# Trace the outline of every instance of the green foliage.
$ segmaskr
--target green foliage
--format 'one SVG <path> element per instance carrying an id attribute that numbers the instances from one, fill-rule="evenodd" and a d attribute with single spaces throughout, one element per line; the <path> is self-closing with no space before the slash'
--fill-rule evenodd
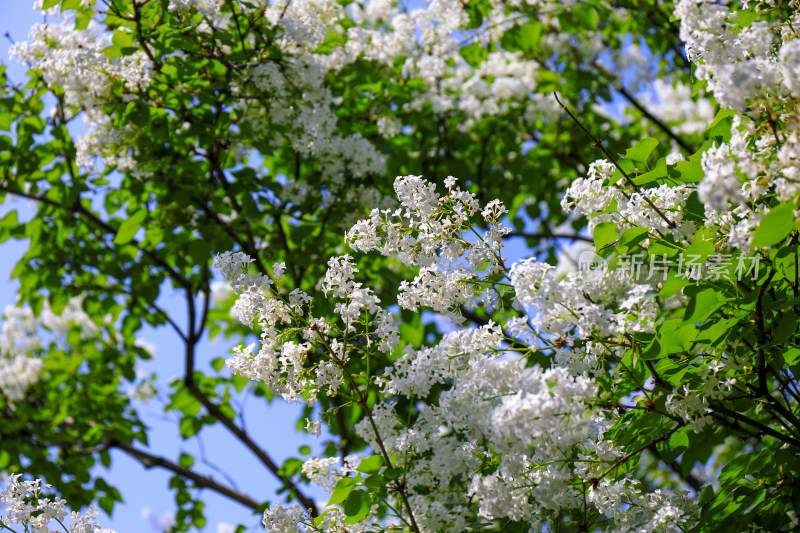
<path id="1" fill-rule="evenodd" d="M 64 89 L 33 70 L 23 84 L 11 84 L 0 66 L 0 198 L 7 210 L 0 219 L 0 244 L 12 238 L 29 244 L 11 276 L 20 283 L 19 299 L 39 316 L 47 305 L 56 313 L 78 294 L 98 333 L 87 338 L 77 327 L 35 350 L 45 363 L 41 379 L 17 403 L 0 396 L 0 470 L 42 477 L 75 507 L 95 502 L 109 514 L 124 497 L 97 474 L 96 464 L 112 465 L 110 450 L 142 449 L 151 435 L 126 391 L 137 384 L 136 364 L 151 357 L 136 341 L 145 326 L 170 328 L 183 346 L 184 374 L 168 385 L 164 411 L 176 415 L 181 439 L 197 438 L 213 424 L 229 432 L 265 466 L 261 474 L 277 477 L 284 498 L 307 505 L 301 459 L 290 457 L 279 465 L 244 431 L 234 399 L 252 394 L 252 401 L 273 401 L 273 391 L 225 368 L 225 357 L 202 357 L 200 338 L 252 340 L 253 329 L 230 318 L 231 296 L 211 303 L 213 254 L 233 249 L 252 255 L 254 271 L 271 272 L 273 263 L 285 263 L 287 274 L 275 287 L 284 297 L 296 288 L 318 297 L 328 258 L 343 253 L 341 234 L 379 202 L 393 197 L 393 176 L 419 173 L 440 186 L 452 174 L 483 203 L 497 198 L 510 208 L 508 223 L 526 240 L 528 254 L 555 263 L 563 242 L 552 236 L 586 227 L 586 219 L 567 219 L 560 205 L 566 185 L 584 175 L 590 162 L 605 156 L 586 134 L 585 128 L 641 189 L 699 183 L 703 178 L 703 152 L 730 139 L 735 112 L 722 109 L 703 133 L 674 134 L 676 124 L 658 124 L 637 106 L 618 72 L 600 66 L 603 59 L 637 43 L 655 55 L 660 79 L 685 81 L 701 96 L 705 82 L 693 80 L 668 16 L 673 6 L 589 0 L 547 13 L 527 3 L 495 40 L 482 40 L 493 4 L 487 0 L 463 3 L 468 21 L 457 54 L 469 69 L 483 69 L 498 50 L 516 53 L 519 61 L 537 62 L 535 82 L 524 99 L 474 119 L 458 106 L 440 109 L 419 96 L 433 90 L 425 80 L 404 74 L 404 61 L 383 62 L 363 56 L 324 77 L 339 135 L 367 138 L 386 159 L 385 171 L 356 172 L 348 157 L 333 166 L 317 145 L 299 149 L 289 141 L 295 132 L 275 118 L 288 106 L 254 82 L 256 67 L 269 65 L 286 72 L 293 52 L 277 44 L 286 30 L 270 26 L 242 2 L 223 2 L 224 26 L 201 32 L 202 14 L 169 9 L 169 2 L 110 1 L 83 8 L 78 0 L 45 0 L 43 6 L 71 13 L 78 31 L 98 20 L 111 40 L 101 53 L 112 63 L 143 56 L 154 62 L 147 87 L 129 87 L 121 78 L 106 79 L 109 90 L 88 105 L 67 103 Z M 619 342 L 620 353 L 605 360 L 596 404 L 620 414 L 606 435 L 631 459 L 616 464 L 610 476 L 635 478 L 652 487 L 691 487 L 692 469 L 699 463 L 720 476 L 696 495 L 699 512 L 693 531 L 742 530 L 752 524 L 776 532 L 800 499 L 796 399 L 783 379 L 800 373 L 796 200 L 780 201 L 774 196 L 750 243 L 755 251 L 732 256 L 729 274 L 738 262 L 759 264 L 758 275 L 738 283 L 724 279 L 690 280 L 672 268 L 653 297 L 659 310 L 654 333 L 635 332 Z M 374 505 L 383 517 L 409 480 L 353 430 L 377 400 L 374 382 L 407 347 L 433 346 L 443 335 L 439 326 L 423 315 L 399 310 L 400 348 L 392 355 L 370 353 L 371 338 L 351 339 L 349 394 L 313 397 L 314 408 L 299 408 L 298 428 L 317 411 L 331 427 L 324 455 L 366 455 L 352 476 L 339 479 L 328 503 L 343 509 L 349 525 L 363 520 Z M 642 227 L 623 227 L 606 219 L 594 226 L 592 240 L 598 253 L 615 265 L 623 255 L 650 261 L 692 256 L 703 262 L 723 251 L 727 238 L 702 228 L 686 243 Z M 716 426 L 694 431 L 667 411 L 668 397 L 702 387 L 704 364 L 739 359 L 749 375 L 736 385 L 740 398 L 709 403 Z M 204 527 L 203 481 L 183 474 L 203 470 L 196 456 L 164 450 L 177 510 L 175 532 Z M 71 116 L 101 110 L 116 135 L 102 141 L 104 162 L 93 172 L 79 166 Z M 410 269 L 392 257 L 359 257 L 360 280 L 390 307 Z M 464 310 L 472 324 L 503 323 L 516 313 L 507 297 L 484 308 Z M 555 90 L 578 116 L 581 126 L 566 116 L 534 112 Z M 337 29 L 328 27 L 315 52 L 330 56 L 347 38 Z M 629 107 L 619 121 L 595 111 L 594 105 L 625 97 Z M 473 522 L 474 531 L 524 531 L 527 523 Z M 695 193 L 685 203 L 686 219 L 703 228 L 703 206 Z M 411 426 L 420 415 L 415 402 L 397 399 L 396 413 Z M 527 364 L 551 365 L 554 346 L 529 351 Z M 395 120 L 405 128 L 392 137 L 380 134 L 379 118 Z M 667 165 L 675 138 L 685 144 L 686 160 Z M 730 24 L 747 27 L 759 13 L 740 9 Z M 12 198 L 33 199 L 35 215 L 24 217 Z M 315 297 L 314 315 L 332 316 L 333 304 Z M 165 294 L 179 295 L 182 311 L 164 310 Z M 438 383 L 422 401 L 435 403 L 450 383 Z M 589 54 L 579 43 L 602 42 L 603 53 Z M 562 516 L 566 531 L 588 518 Z M 262 512 L 267 493 L 245 505 Z M 630 186 L 617 169 L 609 181 L 618 186 Z M 298 89 L 291 102 L 301 106 L 306 96 Z M 315 369 L 320 355 L 311 354 L 307 365 Z M 348 18 L 343 30 L 358 26 Z"/>
<path id="2" fill-rule="evenodd" d="M 789 233 L 797 227 L 795 217 L 793 212 L 795 208 L 794 203 L 786 203 L 778 206 L 773 209 L 763 217 L 752 239 L 752 245 L 755 247 L 768 247 L 773 246 L 784 240 Z"/>

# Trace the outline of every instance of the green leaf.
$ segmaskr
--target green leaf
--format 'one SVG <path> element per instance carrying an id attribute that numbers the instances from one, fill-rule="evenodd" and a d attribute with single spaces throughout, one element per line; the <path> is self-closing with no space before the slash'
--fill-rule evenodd
<path id="1" fill-rule="evenodd" d="M 792 203 L 788 202 L 780 205 L 770 210 L 762 219 L 754 234 L 752 241 L 752 247 L 757 248 L 773 246 L 783 240 L 795 227 L 794 207 Z"/>
<path id="2" fill-rule="evenodd" d="M 709 256 L 715 252 L 715 248 L 712 242 L 705 240 L 700 237 L 696 236 L 696 240 L 687 247 L 683 255 L 683 261 L 691 261 L 693 265 L 701 266 Z"/>
<path id="3" fill-rule="evenodd" d="M 297 458 L 293 457 L 288 457 L 284 462 L 279 471 L 280 474 L 287 477 L 291 477 L 295 475 L 301 471 L 303 465 L 303 461 Z"/>
<path id="4" fill-rule="evenodd" d="M 654 169 L 639 176 L 633 179 L 633 182 L 637 185 L 646 185 L 652 183 L 656 184 L 663 183 L 665 178 L 668 176 L 668 171 L 665 158 L 659 158 Z"/>
<path id="5" fill-rule="evenodd" d="M 665 282 L 664 280 L 662 287 L 657 294 L 658 297 L 667 298 L 677 293 L 681 289 L 692 283 L 688 278 L 671 273 Z"/>
<path id="6" fill-rule="evenodd" d="M 19 226 L 18 216 L 16 210 L 12 210 L 5 215 L 0 221 L 0 243 L 5 242 L 11 235 L 11 231 L 15 228 Z"/>
<path id="7" fill-rule="evenodd" d="M 328 511 L 326 510 L 317 516 L 312 520 L 314 525 L 318 526 L 324 521 Z M 237 532 L 238 533 L 238 529 Z"/>
<path id="8" fill-rule="evenodd" d="M 540 42 L 541 35 L 543 27 L 541 22 L 534 20 L 535 21 L 530 21 L 518 27 L 517 42 L 521 49 L 525 51 L 533 50 Z"/>
<path id="9" fill-rule="evenodd" d="M 125 28 L 115 31 L 112 37 L 112 43 L 113 43 L 120 48 L 130 47 L 133 46 L 136 41 L 135 35 Z"/>
<path id="10" fill-rule="evenodd" d="M 127 219 L 122 222 L 113 241 L 114 244 L 121 245 L 129 243 L 133 238 L 136 233 L 141 227 L 148 213 L 147 209 L 143 208 L 135 212 Z"/>
<path id="11" fill-rule="evenodd" d="M 362 460 L 356 470 L 363 473 L 370 474 L 374 474 L 379 472 L 384 463 L 383 458 L 377 455 L 366 458 Z"/>
<path id="12" fill-rule="evenodd" d="M 486 48 L 480 44 L 476 43 L 473 43 L 460 49 L 459 53 L 470 66 L 477 68 L 488 56 L 488 52 Z"/>
<path id="13" fill-rule="evenodd" d="M 746 28 L 750 26 L 759 16 L 759 11 L 752 9 L 741 9 L 737 11 L 738 18 L 736 21 L 737 25 L 741 28 Z"/>
<path id="14" fill-rule="evenodd" d="M 194 458 L 190 455 L 186 453 L 181 453 L 179 457 L 179 464 L 185 467 L 185 468 L 189 468 L 193 466 L 195 461 L 194 462 Z"/>
<path id="15" fill-rule="evenodd" d="M 690 349 L 693 344 L 699 340 L 697 328 L 692 323 L 688 323 L 675 319 L 669 319 L 660 325 L 656 337 L 653 342 L 640 356 L 640 360 L 654 360 L 672 354 L 680 354 Z"/>
<path id="16" fill-rule="evenodd" d="M 800 361 L 800 348 L 791 348 L 783 353 L 784 360 L 787 365 L 793 365 L 799 361 Z"/>
<path id="17" fill-rule="evenodd" d="M 4 450 L 5 449 L 0 449 L 0 469 L 5 470 L 11 462 L 12 458 L 8 451 Z"/>
<path id="18" fill-rule="evenodd" d="M 800 247 L 793 245 L 782 247 L 773 258 L 773 268 L 777 273 L 775 280 L 786 279 L 789 283 L 793 284 L 797 281 L 794 267 L 796 262 L 800 262 Z"/>
<path id="19" fill-rule="evenodd" d="M 378 489 L 384 487 L 386 484 L 386 480 L 384 476 L 377 474 L 369 476 L 365 479 L 364 484 L 367 487 L 373 489 Z"/>
<path id="20" fill-rule="evenodd" d="M 783 342 L 796 335 L 798 331 L 798 326 L 800 326 L 800 318 L 792 309 L 786 311 L 777 326 L 773 331 L 772 343 L 778 343 Z"/>
<path id="21" fill-rule="evenodd" d="M 202 405 L 191 393 L 187 388 L 180 388 L 173 393 L 170 397 L 170 402 L 165 407 L 165 412 L 171 410 L 176 410 L 188 416 L 196 416 L 200 412 Z"/>
<path id="22" fill-rule="evenodd" d="M 0 131 L 11 131 L 11 124 L 16 120 L 17 116 L 11 113 L 4 112 L 0 112 Z"/>
<path id="23" fill-rule="evenodd" d="M 91 9 L 81 9 L 76 12 L 75 19 L 75 30 L 85 30 L 88 26 L 92 19 L 93 13 Z"/>
<path id="24" fill-rule="evenodd" d="M 736 111 L 729 109 L 721 109 L 717 114 L 714 120 L 704 132 L 704 136 L 709 139 L 720 138 L 722 142 L 726 142 L 730 140 L 732 123 L 733 117 L 737 114 Z"/>
<path id="25" fill-rule="evenodd" d="M 598 250 L 603 247 L 615 241 L 618 237 L 616 223 L 612 222 L 602 222 L 595 227 L 593 231 L 593 237 L 595 246 Z"/>
<path id="26" fill-rule="evenodd" d="M 61 0 L 44 0 L 44 1 L 41 8 L 43 10 L 48 9 L 55 6 L 59 4 Z"/>
<path id="27" fill-rule="evenodd" d="M 369 512 L 371 505 L 371 497 L 367 491 L 358 489 L 351 492 L 344 503 L 344 514 L 348 517 L 345 521 L 346 524 L 354 524 L 363 520 Z"/>
<path id="28" fill-rule="evenodd" d="M 502 47 L 507 51 L 511 52 L 520 51 L 529 52 L 534 50 L 539 45 L 543 27 L 540 21 L 536 20 L 510 28 L 504 33 L 501 42 Z"/>
<path id="29" fill-rule="evenodd" d="M 628 251 L 642 241 L 648 236 L 648 231 L 646 228 L 634 227 L 625 231 L 619 238 L 620 248 L 624 247 L 626 251 Z M 621 251 L 620 253 L 625 253 Z"/>
<path id="30" fill-rule="evenodd" d="M 404 472 L 403 468 L 394 467 L 396 468 L 390 468 L 385 471 L 384 474 L 387 479 L 393 480 L 398 479 L 403 476 Z"/>
<path id="31" fill-rule="evenodd" d="M 420 347 L 424 340 L 425 328 L 420 315 L 415 314 L 411 320 L 404 320 L 400 323 L 399 330 L 402 337 L 405 340 L 415 347 Z"/>
<path id="32" fill-rule="evenodd" d="M 705 79 L 698 78 L 691 84 L 692 90 L 692 94 L 691 92 L 693 98 L 697 96 L 700 92 L 702 90 L 707 88 L 707 80 Z"/>
<path id="33" fill-rule="evenodd" d="M 337 483 L 332 493 L 327 505 L 331 505 L 339 503 L 345 500 L 349 495 L 356 485 L 356 479 L 351 477 L 342 477 Z"/>
<path id="34" fill-rule="evenodd" d="M 690 158 L 690 161 L 680 161 L 675 164 L 675 174 L 672 176 L 676 178 L 681 182 L 686 183 L 696 183 L 701 181 L 705 175 L 703 171 L 700 159 L 696 159 Z"/>
<path id="35" fill-rule="evenodd" d="M 709 484 L 701 491 L 699 501 L 699 505 L 702 506 L 708 503 L 714 499 L 715 494 L 713 485 Z"/>
<path id="36" fill-rule="evenodd" d="M 625 157 L 633 161 L 641 162 L 641 163 L 646 164 L 648 157 L 658 145 L 658 142 L 655 138 L 649 137 L 643 139 L 635 145 L 627 150 Z"/>
<path id="37" fill-rule="evenodd" d="M 114 503 L 113 499 L 108 496 L 103 496 L 97 499 L 98 505 L 106 514 L 111 515 L 113 511 Z"/>
<path id="38" fill-rule="evenodd" d="M 469 16 L 469 22 L 468 29 L 477 29 L 483 24 L 484 16 L 488 14 L 491 10 L 491 4 L 483 0 L 478 0 L 476 1 L 472 1 L 464 4 L 464 7 Z"/>
<path id="39" fill-rule="evenodd" d="M 707 319 L 728 300 L 718 289 L 711 287 L 700 289 L 695 285 L 685 287 L 684 293 L 689 299 L 689 301 L 683 321 L 694 324 L 703 322 Z"/>
<path id="40" fill-rule="evenodd" d="M 661 458 L 665 463 L 670 463 L 674 460 L 689 447 L 689 442 L 688 437 L 682 430 L 678 430 L 670 436 L 667 442 L 660 446 L 657 446 Z"/>
<path id="41" fill-rule="evenodd" d="M 202 422 L 198 419 L 193 417 L 185 416 L 180 421 L 179 426 L 180 434 L 183 439 L 187 439 L 197 434 L 202 427 Z"/>
<path id="42" fill-rule="evenodd" d="M 250 383 L 250 379 L 247 378 L 238 374 L 234 374 L 231 379 L 237 392 L 241 393 L 244 388 Z"/>
<path id="43" fill-rule="evenodd" d="M 675 448 L 683 447 L 684 449 L 689 447 L 689 440 L 688 436 L 685 432 L 681 431 L 677 431 L 672 434 L 668 440 L 670 447 Z"/>
<path id="44" fill-rule="evenodd" d="M 217 372 L 220 372 L 225 365 L 225 359 L 221 357 L 219 357 L 212 360 L 211 363 L 212 368 Z"/>

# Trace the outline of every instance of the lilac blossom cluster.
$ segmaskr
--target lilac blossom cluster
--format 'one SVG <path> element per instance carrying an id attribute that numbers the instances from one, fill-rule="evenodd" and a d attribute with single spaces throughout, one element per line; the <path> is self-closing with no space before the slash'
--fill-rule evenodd
<path id="1" fill-rule="evenodd" d="M 374 210 L 369 218 L 356 223 L 346 236 L 352 247 L 363 252 L 375 251 L 397 259 L 410 268 L 415 278 L 401 287 L 398 306 L 416 312 L 429 308 L 458 320 L 457 310 L 510 296 L 521 315 L 502 328 L 496 324 L 446 333 L 437 345 L 415 349 L 408 344 L 394 364 L 372 381 L 381 397 L 355 429 L 361 438 L 392 459 L 392 467 L 405 469 L 408 505 L 421 531 L 463 531 L 474 512 L 483 520 L 504 519 L 523 520 L 542 528 L 563 509 L 577 506 L 585 497 L 576 479 L 597 479 L 585 501 L 617 522 L 646 531 L 679 525 L 691 510 L 681 494 L 649 493 L 632 478 L 606 479 L 604 473 L 620 454 L 602 435 L 613 422 L 614 414 L 590 407 L 598 389 L 591 374 L 600 372 L 608 350 L 583 342 L 589 338 L 607 339 L 633 331 L 652 331 L 655 311 L 646 286 L 623 285 L 610 276 L 589 278 L 580 273 L 559 279 L 551 275 L 552 266 L 529 259 L 508 268 L 501 257 L 502 237 L 509 231 L 500 221 L 506 210 L 496 201 L 482 207 L 471 193 L 461 190 L 453 177 L 446 180 L 447 195 L 439 195 L 434 185 L 417 176 L 403 176 L 394 182 L 400 206 L 393 210 Z M 350 255 L 332 258 L 321 286 L 339 314 L 335 324 L 289 304 L 266 283 L 242 270 L 249 260 L 240 254 L 221 254 L 216 261 L 217 270 L 227 275 L 240 298 L 235 307 L 243 323 L 257 322 L 262 330 L 260 351 L 239 349 L 227 365 L 235 372 L 263 382 L 290 402 L 304 398 L 312 406 L 313 393 L 324 390 L 333 395 L 354 385 L 347 377 L 349 359 L 356 349 L 347 343 L 347 334 L 373 339 L 365 356 L 375 350 L 391 354 L 397 345 L 396 318 L 382 307 L 372 291 L 354 280 L 358 272 Z M 276 505 L 265 511 L 264 524 L 268 531 L 308 530 L 331 531 L 363 531 L 381 529 L 369 516 L 360 523 L 344 526 L 342 512 L 333 506 L 320 527 L 298 508 Z M 328 491 L 353 470 L 352 457 L 337 468 L 338 460 L 311 458 L 303 468 L 308 478 Z M 524 365 L 526 353 L 537 349 L 535 338 L 560 337 L 559 364 L 549 369 Z M 428 399 L 434 386 L 445 386 L 436 403 L 424 405 L 415 424 L 405 425 L 393 409 L 397 398 Z M 475 230 L 478 219 L 490 228 L 482 234 Z M 288 337 L 306 339 L 301 346 Z M 497 466 L 483 473 L 487 462 Z"/>
<path id="2" fill-rule="evenodd" d="M 5 509 L 3 514 L 0 514 L 0 528 L 12 531 L 22 531 L 26 533 L 51 533 L 59 531 L 66 533 L 116 533 L 109 529 L 101 528 L 97 521 L 98 510 L 92 507 L 83 514 L 68 510 L 66 501 L 56 496 L 52 498 L 46 496 L 42 491 L 51 487 L 38 479 L 29 481 L 21 480 L 19 474 L 12 474 L 5 481 L 5 486 L 0 494 L 0 501 Z M 11 528 L 15 525 L 22 526 L 22 530 Z M 64 522 L 72 522 L 68 527 Z"/>

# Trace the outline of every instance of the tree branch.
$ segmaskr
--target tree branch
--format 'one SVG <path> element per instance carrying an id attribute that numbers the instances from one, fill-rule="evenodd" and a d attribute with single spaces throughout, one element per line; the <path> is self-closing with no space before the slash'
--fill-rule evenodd
<path id="1" fill-rule="evenodd" d="M 253 510 L 257 509 L 261 504 L 247 495 L 232 489 L 216 481 L 210 477 L 199 474 L 181 465 L 164 458 L 134 447 L 117 440 L 113 440 L 108 443 L 107 448 L 117 448 L 136 460 L 147 469 L 159 467 L 170 471 L 192 481 L 199 488 L 208 488 L 219 494 L 239 503 Z"/>
<path id="2" fill-rule="evenodd" d="M 562 103 L 558 97 L 558 95 L 554 90 L 553 94 L 557 102 L 568 115 L 593 142 L 594 146 L 600 149 L 607 158 L 612 162 L 635 192 L 639 194 L 646 203 L 666 222 L 668 227 L 672 229 L 676 227 L 675 223 L 668 218 L 647 196 L 643 194 L 640 187 L 634 183 L 630 177 L 603 145 L 601 141 L 592 135 L 589 131 L 575 116 L 566 105 Z"/>
<path id="3" fill-rule="evenodd" d="M 588 237 L 577 234 L 553 233 L 541 233 L 535 232 L 531 233 L 527 232 L 511 232 L 503 238 L 519 237 L 537 239 L 561 239 L 578 240 L 593 243 L 593 239 Z"/>
<path id="4" fill-rule="evenodd" d="M 187 343 L 184 384 L 193 396 L 204 406 L 208 413 L 217 420 L 260 460 L 275 477 L 279 479 L 310 513 L 312 517 L 318 516 L 318 509 L 313 499 L 303 494 L 292 480 L 280 473 L 280 468 L 268 454 L 242 429 L 236 425 L 235 421 L 226 415 L 219 406 L 212 401 L 201 391 L 194 380 L 194 343 Z"/>
<path id="5" fill-rule="evenodd" d="M 116 230 L 106 222 L 99 218 L 80 204 L 80 197 L 70 206 L 65 205 L 50 199 L 10 188 L 4 185 L 0 185 L 0 191 L 39 202 L 75 214 L 81 215 L 90 221 L 112 237 L 116 237 Z M 135 239 L 131 239 L 130 244 L 137 248 L 155 264 L 164 269 L 169 276 L 172 279 L 183 288 L 191 290 L 191 286 L 189 282 L 181 276 L 161 258 L 152 251 L 142 247 L 140 242 Z M 71 169 L 72 163 L 68 160 L 67 165 Z"/>
<path id="6" fill-rule="evenodd" d="M 624 97 L 651 122 L 665 133 L 674 141 L 679 145 L 681 149 L 689 155 L 694 154 L 696 150 L 694 150 L 681 138 L 675 133 L 669 127 L 656 117 L 647 109 L 631 94 L 623 87 L 616 88 L 616 90 Z"/>

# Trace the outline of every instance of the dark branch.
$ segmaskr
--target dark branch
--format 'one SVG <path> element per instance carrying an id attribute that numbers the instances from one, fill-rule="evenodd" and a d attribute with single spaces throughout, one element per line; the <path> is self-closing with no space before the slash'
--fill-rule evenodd
<path id="1" fill-rule="evenodd" d="M 577 234 L 547 233 L 539 233 L 535 232 L 531 233 L 525 232 L 511 232 L 505 236 L 505 238 L 518 237 L 537 239 L 561 239 L 578 240 L 591 243 L 595 242 L 591 238 Z"/>
<path id="2" fill-rule="evenodd" d="M 136 460 L 147 469 L 158 467 L 163 468 L 191 481 L 199 488 L 208 488 L 253 510 L 257 509 L 261 504 L 250 497 L 221 484 L 210 477 L 199 474 L 181 465 L 164 458 L 133 447 L 120 441 L 115 440 L 108 443 L 107 448 L 117 448 Z"/>
<path id="3" fill-rule="evenodd" d="M 562 103 L 558 97 L 558 94 L 554 91 L 554 96 L 557 102 L 568 115 L 593 142 L 594 146 L 601 150 L 606 157 L 612 162 L 635 192 L 641 195 L 642 199 L 666 222 L 669 228 L 673 229 L 676 227 L 675 223 L 668 218 L 647 196 L 643 194 L 640 187 L 634 183 L 630 177 L 603 145 L 602 141 L 593 136 L 589 131 L 577 118 L 569 109 L 566 105 Z"/>
<path id="4" fill-rule="evenodd" d="M 303 494 L 293 481 L 280 473 L 280 468 L 268 454 L 242 429 L 236 425 L 235 421 L 225 414 L 222 409 L 203 393 L 194 381 L 194 343 L 186 343 L 186 364 L 184 380 L 184 384 L 193 396 L 204 406 L 208 413 L 225 426 L 227 430 L 231 433 L 255 455 L 267 468 L 273 475 L 279 479 L 310 513 L 312 517 L 318 516 L 318 510 L 314 500 Z"/>
<path id="5" fill-rule="evenodd" d="M 694 154 L 696 150 L 692 149 L 684 140 L 675 133 L 669 127 L 656 117 L 647 109 L 632 95 L 623 87 L 615 89 L 624 97 L 651 122 L 665 133 L 674 141 L 679 145 L 681 149 L 689 155 Z"/>

